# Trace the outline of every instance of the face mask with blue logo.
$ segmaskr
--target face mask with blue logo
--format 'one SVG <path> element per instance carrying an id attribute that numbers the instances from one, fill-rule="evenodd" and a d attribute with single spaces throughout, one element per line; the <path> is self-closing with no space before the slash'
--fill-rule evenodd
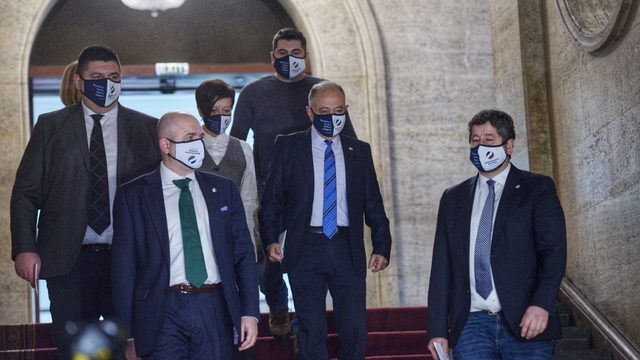
<path id="1" fill-rule="evenodd" d="M 91 80 L 83 79 L 84 83 L 84 90 L 82 94 L 99 107 L 108 107 L 118 100 L 121 90 L 121 82 L 116 82 L 110 79 Z"/>
<path id="2" fill-rule="evenodd" d="M 203 117 L 203 122 L 206 128 L 215 134 L 218 135 L 225 132 L 229 125 L 231 121 L 231 115 L 213 115 L 209 116 Z"/>
<path id="3" fill-rule="evenodd" d="M 296 57 L 291 55 L 288 55 L 283 57 L 275 59 L 274 63 L 274 67 L 277 73 L 285 78 L 290 79 L 295 78 L 304 72 L 306 64 L 305 58 Z"/>
<path id="4" fill-rule="evenodd" d="M 502 144 L 493 146 L 483 145 L 479 145 L 470 149 L 470 160 L 477 169 L 481 172 L 489 172 L 501 166 L 507 159 L 507 155 L 504 149 L 504 145 L 508 142 L 506 141 Z"/>
<path id="5" fill-rule="evenodd" d="M 313 121 L 313 125 L 318 132 L 323 136 L 331 138 L 336 136 L 340 134 L 344 127 L 346 120 L 346 114 L 325 114 L 321 115 L 319 114 L 313 113 L 314 116 Z"/>
<path id="6" fill-rule="evenodd" d="M 169 156 L 173 158 L 188 167 L 195 170 L 201 167 L 204 159 L 204 153 L 205 149 L 203 140 L 201 139 L 190 140 L 179 142 L 177 142 L 167 138 L 168 140 L 176 145 L 176 153 L 175 157 L 169 154 Z"/>

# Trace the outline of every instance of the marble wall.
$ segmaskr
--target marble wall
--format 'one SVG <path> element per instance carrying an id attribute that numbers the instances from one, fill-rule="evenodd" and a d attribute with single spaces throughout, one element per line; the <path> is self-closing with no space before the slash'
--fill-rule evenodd
<path id="1" fill-rule="evenodd" d="M 587 53 L 575 46 L 554 2 L 544 2 L 547 22 L 549 88 L 557 185 L 567 218 L 568 244 L 568 260 L 567 276 L 599 310 L 636 344 L 640 344 L 640 231 L 640 129 L 640 15 L 637 1 L 632 7 L 619 39 L 594 53 Z"/>
<path id="2" fill-rule="evenodd" d="M 24 323 L 31 318 L 31 292 L 27 283 L 15 275 L 11 258 L 11 252 L 9 207 L 11 192 L 16 170 L 20 160 L 30 132 L 27 119 L 29 118 L 28 107 L 27 72 L 30 44 L 35 36 L 33 26 L 37 28 L 40 15 L 47 9 L 42 0 L 27 0 L 22 2 L 8 1 L 0 2 L 0 40 L 0 150 L 3 155 L 3 165 L 0 170 L 0 323 Z"/>
<path id="3" fill-rule="evenodd" d="M 494 41 L 494 56 L 496 64 L 496 96 L 499 106 L 507 102 L 513 105 L 516 112 L 525 115 L 525 125 L 528 129 L 531 169 L 554 176 L 566 217 L 568 240 L 568 257 L 567 276 L 606 317 L 636 344 L 640 343 L 640 276 L 640 182 L 637 177 L 640 173 L 640 84 L 640 20 L 637 1 L 631 8 L 618 36 L 596 52 L 585 52 L 574 40 L 564 22 L 556 1 L 494 0 L 492 4 Z M 607 5 L 629 3 L 616 1 L 591 2 L 584 10 L 594 10 Z M 601 21 L 613 12 L 601 11 L 598 16 L 585 18 Z M 503 86 L 506 81 L 512 85 Z"/>
<path id="4" fill-rule="evenodd" d="M 381 36 L 385 60 L 389 114 L 388 121 L 393 190 L 396 258 L 399 306 L 426 305 L 433 242 L 439 199 L 445 189 L 466 179 L 475 173 L 468 159 L 468 138 L 467 123 L 478 110 L 496 107 L 492 51 L 491 15 L 489 2 L 468 0 L 462 1 L 414 0 L 398 1 L 370 0 Z"/>

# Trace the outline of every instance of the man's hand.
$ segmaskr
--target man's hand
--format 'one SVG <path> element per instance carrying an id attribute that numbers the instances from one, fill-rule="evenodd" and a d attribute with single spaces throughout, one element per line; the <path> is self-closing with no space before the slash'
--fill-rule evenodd
<path id="1" fill-rule="evenodd" d="M 543 332 L 546 328 L 548 323 L 549 315 L 548 311 L 540 307 L 532 305 L 528 307 L 525 313 L 519 326 L 521 327 L 521 336 L 528 340 L 534 338 Z"/>
<path id="2" fill-rule="evenodd" d="M 283 257 L 280 244 L 276 243 L 269 245 L 266 250 L 267 250 L 267 255 L 270 261 L 273 262 L 282 262 L 283 258 Z"/>
<path id="3" fill-rule="evenodd" d="M 35 288 L 37 279 L 38 279 L 41 267 L 41 260 L 38 254 L 34 252 L 25 252 L 17 255 L 15 261 L 14 267 L 15 267 L 16 274 L 31 284 L 32 288 Z"/>
<path id="4" fill-rule="evenodd" d="M 258 330 L 257 329 L 257 320 L 251 316 L 246 316 L 241 318 L 241 336 L 240 340 L 241 342 L 240 346 L 238 350 L 241 351 L 251 348 L 255 343 L 257 339 Z"/>
<path id="5" fill-rule="evenodd" d="M 441 344 L 443 348 L 444 352 L 446 356 L 449 356 L 449 352 L 448 341 L 446 338 L 438 337 L 431 339 L 428 344 L 428 350 L 430 351 L 432 358 L 438 360 L 439 358 L 435 349 L 434 343 L 437 342 Z"/>
<path id="6" fill-rule="evenodd" d="M 135 349 L 134 338 L 127 340 L 127 344 L 125 350 L 125 359 L 128 360 L 136 360 L 140 359 L 137 355 Z"/>
<path id="7" fill-rule="evenodd" d="M 389 262 L 388 261 L 384 256 L 376 254 L 372 254 L 369 261 L 368 268 L 373 270 L 372 271 L 373 273 L 383 270 L 387 267 Z"/>

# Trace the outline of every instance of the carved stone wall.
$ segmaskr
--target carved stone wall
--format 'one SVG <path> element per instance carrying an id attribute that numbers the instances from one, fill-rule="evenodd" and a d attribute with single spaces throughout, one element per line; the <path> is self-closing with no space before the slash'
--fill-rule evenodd
<path id="1" fill-rule="evenodd" d="M 548 47 L 550 103 L 552 112 L 557 183 L 567 220 L 569 260 L 566 275 L 587 297 L 596 306 L 636 344 L 640 344 L 640 221 L 640 129 L 640 20 L 637 2 L 632 6 L 619 34 L 594 53 L 586 52 L 584 48 L 575 46 L 573 36 L 566 26 L 561 13 L 553 2 L 545 2 Z"/>
<path id="2" fill-rule="evenodd" d="M 637 2 L 609 0 L 577 1 L 568 0 L 546 1 L 523 1 L 494 0 L 494 54 L 496 61 L 496 95 L 499 105 L 505 98 L 524 116 L 528 130 L 529 157 L 532 170 L 542 172 L 551 168 L 566 217 L 568 240 L 568 257 L 567 276 L 599 310 L 636 344 L 640 343 L 640 276 L 640 213 L 638 205 L 640 201 L 640 71 L 640 21 Z M 573 20 L 580 24 L 567 23 L 569 11 L 573 12 Z M 582 38 L 576 34 L 577 28 L 586 36 Z M 512 60 L 512 66 L 503 65 Z M 502 86 L 506 82 L 514 85 Z"/>

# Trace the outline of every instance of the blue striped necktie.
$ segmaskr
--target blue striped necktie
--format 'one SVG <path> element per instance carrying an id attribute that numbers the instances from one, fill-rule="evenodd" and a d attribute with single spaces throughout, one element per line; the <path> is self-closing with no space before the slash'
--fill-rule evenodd
<path id="1" fill-rule="evenodd" d="M 337 233 L 337 199 L 336 174 L 335 157 L 331 147 L 333 141 L 325 140 L 327 146 L 325 150 L 324 163 L 324 179 L 323 202 L 323 234 L 330 239 Z"/>
<path id="2" fill-rule="evenodd" d="M 474 258 L 475 279 L 476 285 L 476 292 L 485 299 L 487 298 L 493 289 L 491 277 L 491 265 L 490 261 L 493 218 L 495 196 L 494 185 L 495 181 L 490 179 L 487 182 L 489 192 L 482 211 L 477 234 Z"/>

